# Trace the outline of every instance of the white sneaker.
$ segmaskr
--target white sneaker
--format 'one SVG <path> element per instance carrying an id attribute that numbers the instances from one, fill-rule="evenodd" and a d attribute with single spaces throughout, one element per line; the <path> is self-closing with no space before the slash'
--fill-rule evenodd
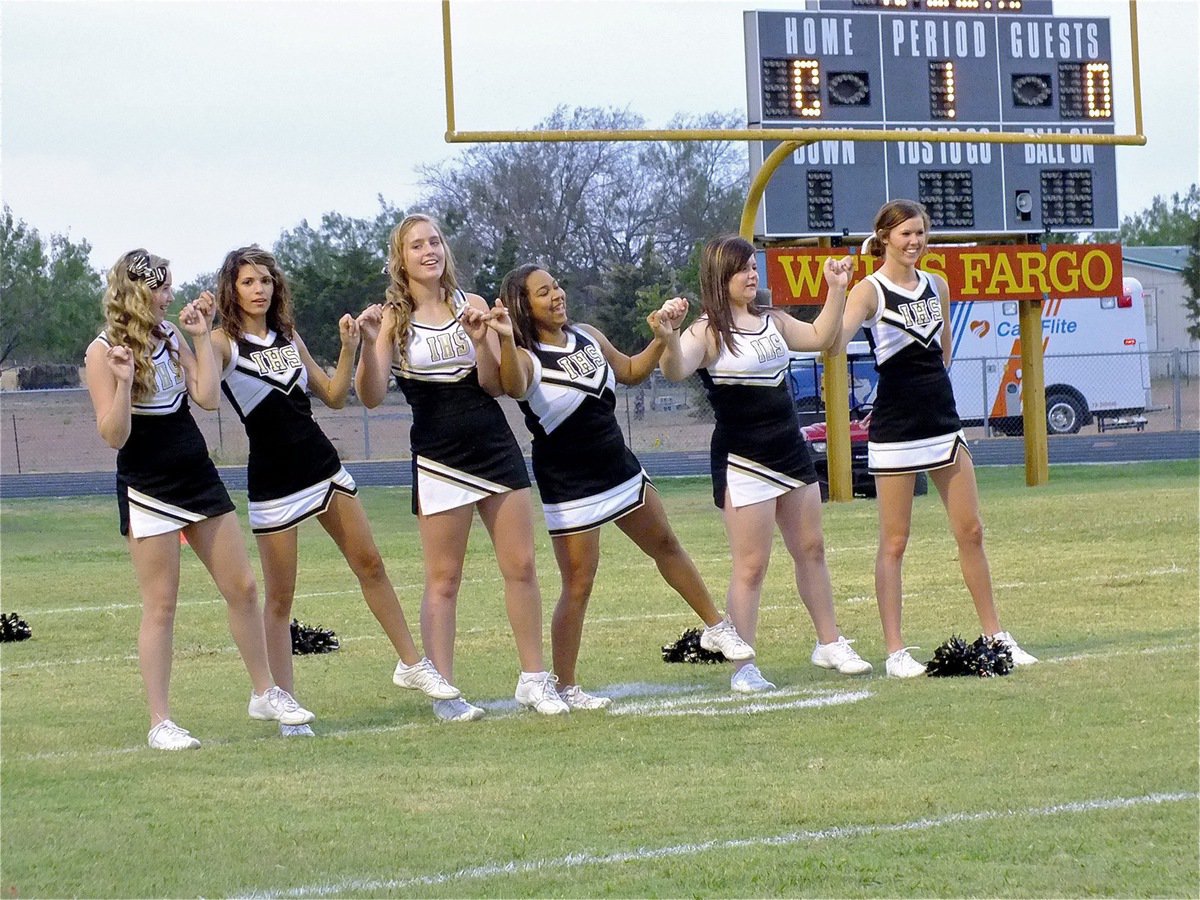
<path id="1" fill-rule="evenodd" d="M 314 732 L 310 726 L 306 724 L 302 725 L 288 725 L 281 722 L 279 727 L 281 736 L 286 737 L 311 737 L 315 736 Z"/>
<path id="2" fill-rule="evenodd" d="M 313 713 L 301 707 L 288 692 L 277 686 L 273 686 L 265 693 L 261 695 L 252 692 L 248 707 L 248 714 L 254 720 L 276 720 L 287 725 L 301 725 L 311 723 L 315 718 Z"/>
<path id="3" fill-rule="evenodd" d="M 870 663 L 862 659 L 850 645 L 853 642 L 840 635 L 837 640 L 826 644 L 817 642 L 811 657 L 811 662 L 816 666 L 827 669 L 836 669 L 839 673 L 851 675 L 865 674 L 871 672 L 873 667 Z"/>
<path id="4" fill-rule="evenodd" d="M 1016 642 L 1008 632 L 1002 631 L 990 636 L 984 636 L 991 640 L 1002 642 L 1010 652 L 1014 666 L 1026 665 L 1030 665 L 1038 662 L 1037 658 L 1020 648 Z"/>
<path id="5" fill-rule="evenodd" d="M 559 696 L 571 710 L 593 710 L 606 708 L 610 706 L 612 702 L 611 698 L 591 695 L 583 691 L 579 685 L 574 684 L 559 692 Z"/>
<path id="6" fill-rule="evenodd" d="M 447 722 L 465 722 L 477 720 L 483 717 L 486 712 L 481 708 L 473 705 L 460 697 L 455 699 L 435 700 L 433 704 L 433 712 L 439 720 Z"/>
<path id="7" fill-rule="evenodd" d="M 168 719 L 160 722 L 148 732 L 148 743 L 151 748 L 159 750 L 183 750 L 198 749 L 201 745 L 198 739 L 191 736 L 189 732 Z"/>
<path id="8" fill-rule="evenodd" d="M 740 693 L 757 693 L 776 689 L 776 685 L 764 678 L 761 672 L 755 664 L 748 664 L 735 672 L 731 678 L 731 690 Z"/>
<path id="9" fill-rule="evenodd" d="M 559 695 L 556 687 L 557 677 L 551 673 L 545 672 L 530 676 L 521 675 L 514 695 L 518 703 L 544 715 L 555 715 L 568 713 L 570 708 Z"/>
<path id="10" fill-rule="evenodd" d="M 926 671 L 925 665 L 918 662 L 908 653 L 909 649 L 919 649 L 915 647 L 906 647 L 891 654 L 887 657 L 885 668 L 887 676 L 897 678 L 911 678 L 923 675 Z"/>
<path id="11" fill-rule="evenodd" d="M 711 652 L 720 652 L 727 660 L 736 661 L 754 658 L 755 650 L 741 638 L 731 620 L 727 617 L 715 625 L 706 627 L 702 632 L 699 641 L 701 648 Z"/>
<path id="12" fill-rule="evenodd" d="M 422 657 L 419 662 L 411 666 L 405 665 L 402 661 L 398 662 L 392 679 L 396 685 L 404 688 L 419 690 L 434 699 L 445 700 L 461 697 L 461 692 L 444 678 L 428 658 Z"/>

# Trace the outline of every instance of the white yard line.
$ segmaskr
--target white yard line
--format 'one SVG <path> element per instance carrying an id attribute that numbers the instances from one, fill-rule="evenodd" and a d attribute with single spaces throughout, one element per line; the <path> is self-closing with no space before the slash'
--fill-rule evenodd
<path id="1" fill-rule="evenodd" d="M 350 878 L 328 883 L 249 892 L 242 896 L 252 898 L 337 896 L 355 892 L 399 892 L 439 885 L 514 875 L 572 870 L 588 866 L 607 866 L 693 856 L 718 851 L 802 845 L 821 841 L 842 840 L 900 833 L 919 832 L 941 827 L 1009 819 L 1023 819 L 1124 809 L 1197 800 L 1200 795 L 1194 792 L 1148 794 L 1132 797 L 1101 798 L 1045 806 L 956 813 L 895 823 L 841 826 L 809 831 L 796 831 L 756 837 L 708 841 L 609 853 L 577 853 L 550 859 L 524 861 L 512 860 L 486 863 L 457 870 L 405 878 L 385 879 Z"/>

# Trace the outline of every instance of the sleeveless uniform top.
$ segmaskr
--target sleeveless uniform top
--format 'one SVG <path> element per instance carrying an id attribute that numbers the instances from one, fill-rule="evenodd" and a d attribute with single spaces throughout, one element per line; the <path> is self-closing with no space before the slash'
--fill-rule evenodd
<path id="1" fill-rule="evenodd" d="M 222 388 L 244 425 L 249 441 L 247 472 L 248 496 L 252 502 L 281 498 L 332 477 L 340 471 L 341 464 L 336 450 L 315 421 L 307 392 L 308 376 L 296 343 L 271 330 L 264 339 L 250 334 L 230 343 L 230 359 L 222 373 Z"/>
<path id="2" fill-rule="evenodd" d="M 174 324 L 163 322 L 166 338 L 158 342 L 151 355 L 155 376 L 155 391 L 131 403 L 131 428 L 128 438 L 117 454 L 117 488 L 121 533 L 139 538 L 179 530 L 182 526 L 229 512 L 235 508 L 209 456 L 206 443 L 190 412 L 185 375 L 177 358 L 181 338 Z M 97 338 L 106 348 L 113 345 L 104 331 Z"/>
<path id="3" fill-rule="evenodd" d="M 405 366 L 394 359 L 391 370 L 412 410 L 413 422 L 410 435 L 414 474 L 413 512 L 432 513 L 476 502 L 488 496 L 531 486 L 524 460 L 503 411 L 496 399 L 487 394 L 479 384 L 474 345 L 456 318 L 435 326 L 411 322 Z M 466 302 L 461 290 L 458 295 L 458 304 Z"/>
<path id="4" fill-rule="evenodd" d="M 770 313 L 763 313 L 757 331 L 733 330 L 734 353 L 720 341 L 718 358 L 710 365 L 697 370 L 717 419 L 710 449 L 715 504 L 723 509 L 726 486 L 730 489 L 735 507 L 772 498 L 817 480 L 815 470 L 799 429 L 799 424 L 786 378 L 789 350 Z M 699 320 L 707 327 L 706 317 Z"/>
<path id="5" fill-rule="evenodd" d="M 538 343 L 528 352 L 533 361 L 533 376 L 528 394 L 518 402 L 532 437 L 532 463 L 542 502 L 553 504 L 596 496 L 636 477 L 641 471 L 640 463 L 627 445 L 615 415 L 615 376 L 596 341 L 581 330 L 568 326 L 566 347 Z"/>
<path id="6" fill-rule="evenodd" d="M 869 433 L 870 441 L 878 443 L 904 442 L 947 435 L 961 430 L 948 373 L 943 360 L 941 340 L 944 324 L 940 299 L 932 281 L 925 272 L 917 269 L 918 283 L 912 290 L 899 287 L 877 271 L 866 279 L 874 287 L 878 301 L 876 313 L 864 325 L 879 377 Z"/>

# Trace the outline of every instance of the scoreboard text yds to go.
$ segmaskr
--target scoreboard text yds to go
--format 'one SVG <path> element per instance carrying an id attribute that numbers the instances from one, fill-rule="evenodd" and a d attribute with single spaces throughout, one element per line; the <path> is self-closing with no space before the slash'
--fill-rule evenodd
<path id="1" fill-rule="evenodd" d="M 1028 10 L 1049 10 L 1049 4 L 1008 4 L 1004 12 L 979 13 L 893 6 L 884 11 L 826 10 L 833 0 L 824 0 L 821 11 L 744 12 L 749 126 L 758 127 L 921 131 L 962 134 L 962 141 L 854 141 L 851 137 L 799 147 L 769 180 L 759 210 L 754 233 L 767 238 L 868 232 L 876 210 L 889 199 L 905 197 L 920 201 L 928 208 L 935 229 L 962 234 L 1031 233 L 1047 230 L 1115 230 L 1118 226 L 1114 146 L 1085 144 L 992 144 L 972 139 L 972 135 L 999 133 L 1114 134 L 1112 53 L 1108 20 L 1031 14 Z M 751 168 L 754 173 L 780 142 L 751 143 Z"/>

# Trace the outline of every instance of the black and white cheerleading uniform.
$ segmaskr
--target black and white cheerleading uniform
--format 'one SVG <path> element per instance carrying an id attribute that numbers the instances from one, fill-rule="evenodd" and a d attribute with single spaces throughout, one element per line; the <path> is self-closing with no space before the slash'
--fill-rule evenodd
<path id="1" fill-rule="evenodd" d="M 876 271 L 866 279 L 874 288 L 878 302 L 876 312 L 864 325 L 879 377 L 875 402 L 869 428 L 868 469 L 873 474 L 895 474 L 930 470 L 953 464 L 959 451 L 967 449 L 940 343 L 944 324 L 940 297 L 928 274 L 917 269 L 918 283 L 914 289 L 904 289 Z"/>
<path id="2" fill-rule="evenodd" d="M 719 341 L 720 354 L 714 363 L 697 370 L 715 414 L 716 423 L 711 442 L 711 466 L 714 503 L 724 509 L 726 488 L 735 508 L 772 499 L 817 480 L 816 472 L 801 433 L 791 394 L 786 381 L 789 357 L 786 343 L 769 312 L 762 315 L 757 331 L 732 331 L 735 354 Z M 698 328 L 707 328 L 707 318 L 700 318 Z"/>
<path id="3" fill-rule="evenodd" d="M 557 536 L 586 532 L 625 515 L 643 506 L 650 480 L 631 450 L 627 446 L 615 415 L 615 376 L 595 339 L 579 329 L 566 327 L 566 347 L 538 343 L 532 351 L 524 350 L 534 362 L 530 388 L 519 403 L 532 436 L 532 464 L 550 535 Z"/>
<path id="4" fill-rule="evenodd" d="M 131 428 L 127 441 L 118 451 L 116 483 L 121 534 L 140 539 L 181 530 L 184 526 L 233 511 L 235 507 L 209 456 L 204 438 L 190 413 L 185 375 L 177 357 L 181 339 L 174 325 L 163 322 L 167 337 L 158 343 L 151 356 L 155 377 L 155 393 L 131 403 Z M 96 339 L 108 348 L 113 345 L 104 332 Z"/>
<path id="5" fill-rule="evenodd" d="M 412 410 L 413 422 L 410 432 L 413 472 L 412 512 L 428 515 L 474 503 L 494 495 L 530 486 L 529 474 L 500 404 L 479 386 L 474 345 L 456 318 L 434 327 L 411 322 L 406 366 L 394 360 L 391 370 Z"/>
<path id="6" fill-rule="evenodd" d="M 308 374 L 295 343 L 272 330 L 263 338 L 246 334 L 236 341 L 230 340 L 230 359 L 222 373 L 222 388 L 246 428 L 249 444 L 247 475 L 250 525 L 256 535 L 283 531 L 327 510 L 336 492 L 352 495 L 358 493 L 354 480 L 341 464 L 336 450 L 315 421 L 307 392 Z"/>

